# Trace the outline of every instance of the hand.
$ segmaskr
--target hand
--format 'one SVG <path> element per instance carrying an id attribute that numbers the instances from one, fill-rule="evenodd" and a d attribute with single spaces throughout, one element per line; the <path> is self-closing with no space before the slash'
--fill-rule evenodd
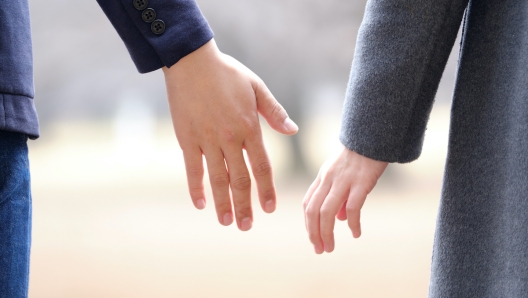
<path id="1" fill-rule="evenodd" d="M 358 238 L 361 234 L 360 219 L 360 211 L 367 196 L 374 187 L 378 179 L 387 167 L 388 163 L 374 160 L 361 155 L 344 147 L 339 155 L 330 158 L 322 166 L 317 177 L 310 187 L 305 196 L 303 202 L 306 226 L 310 240 L 314 246 L 315 252 L 319 254 L 325 252 L 332 252 L 334 248 L 334 236 L 333 232 L 336 217 L 341 220 L 347 220 L 354 238 Z"/>
<path id="2" fill-rule="evenodd" d="M 261 205 L 264 211 L 270 213 L 274 211 L 276 206 L 276 196 L 271 165 L 263 141 L 258 112 L 265 118 L 272 128 L 281 133 L 291 135 L 297 133 L 298 127 L 288 116 L 286 112 L 273 96 L 260 78 L 236 60 L 220 52 L 213 39 L 199 49 L 186 56 L 170 68 L 164 68 L 170 110 L 176 135 L 183 152 L 190 195 L 196 208 L 201 209 L 205 208 L 206 200 L 203 182 L 204 170 L 201 155 L 205 156 L 217 214 L 220 223 L 227 226 L 233 222 L 232 199 L 239 230 L 247 231 L 251 228 L 253 220 L 250 194 L 251 180 L 243 155 L 245 149 L 255 178 Z"/>

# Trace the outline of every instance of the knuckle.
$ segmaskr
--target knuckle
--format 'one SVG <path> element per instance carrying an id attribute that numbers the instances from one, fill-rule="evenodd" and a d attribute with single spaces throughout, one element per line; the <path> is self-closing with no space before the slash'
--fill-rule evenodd
<path id="1" fill-rule="evenodd" d="M 256 167 L 254 173 L 255 176 L 265 176 L 270 174 L 272 170 L 271 163 L 268 161 L 262 161 L 264 162 L 260 162 Z"/>
<path id="2" fill-rule="evenodd" d="M 314 244 L 319 242 L 319 237 L 320 237 L 319 233 L 316 232 L 312 230 L 309 230 L 308 232 L 308 236 L 311 242 L 314 243 Z"/>
<path id="3" fill-rule="evenodd" d="M 360 210 L 359 206 L 358 206 L 354 204 L 351 204 L 346 206 L 346 212 L 349 214 L 355 214 L 359 212 Z"/>
<path id="4" fill-rule="evenodd" d="M 308 206 L 309 202 L 309 201 L 305 199 L 306 200 L 303 200 L 302 204 L 303 208 L 305 211 L 306 213 L 307 209 Z"/>
<path id="5" fill-rule="evenodd" d="M 242 206 L 244 207 L 239 207 L 236 209 L 237 213 L 237 215 L 241 218 L 248 217 L 246 216 L 251 216 L 252 212 L 252 210 L 250 206 Z"/>
<path id="6" fill-rule="evenodd" d="M 237 178 L 233 181 L 232 182 L 232 186 L 234 189 L 241 190 L 249 190 L 251 187 L 251 179 L 248 177 L 250 176 L 244 176 Z"/>
<path id="7" fill-rule="evenodd" d="M 253 133 L 258 132 L 260 129 L 260 124 L 258 120 L 258 118 L 244 117 L 242 117 L 241 120 L 242 123 L 247 130 L 248 132 Z"/>
<path id="8" fill-rule="evenodd" d="M 227 212 L 230 212 L 232 209 L 231 202 L 222 198 L 214 197 L 215 207 L 217 211 L 218 214 L 222 216 Z"/>
<path id="9" fill-rule="evenodd" d="M 211 184 L 212 182 L 213 186 L 222 187 L 229 185 L 229 178 L 227 174 L 228 173 L 218 173 L 220 174 L 216 174 L 212 175 L 211 180 Z"/>
<path id="10" fill-rule="evenodd" d="M 324 179 L 328 180 L 331 178 L 329 177 L 334 177 L 336 173 L 336 169 L 335 168 L 330 166 L 331 167 L 326 168 L 324 175 Z"/>
<path id="11" fill-rule="evenodd" d="M 202 188 L 204 187 L 189 187 L 189 191 L 192 198 L 198 198 L 202 193 L 204 189 Z"/>
<path id="12" fill-rule="evenodd" d="M 326 229 L 322 229 L 320 233 L 321 234 L 321 238 L 326 241 L 328 241 L 332 240 L 332 236 L 333 234 L 331 230 Z"/>
<path id="13" fill-rule="evenodd" d="M 306 209 L 306 213 L 308 217 L 312 218 L 320 216 L 319 215 L 319 210 L 310 205 L 308 205 Z"/>
<path id="14" fill-rule="evenodd" d="M 187 169 L 187 175 L 189 176 L 196 177 L 203 176 L 204 172 L 204 171 L 203 167 L 192 166 L 188 166 Z"/>
<path id="15" fill-rule="evenodd" d="M 287 117 L 287 115 L 282 106 L 281 104 L 276 101 L 273 103 L 271 115 L 272 114 L 275 117 L 282 119 Z"/>
<path id="16" fill-rule="evenodd" d="M 233 130 L 227 129 L 224 132 L 224 140 L 230 143 L 235 141 L 236 140 L 236 136 Z"/>
<path id="17" fill-rule="evenodd" d="M 261 192 L 261 199 L 266 202 L 270 200 L 275 200 L 276 198 L 275 192 L 274 189 L 268 189 Z"/>
<path id="18" fill-rule="evenodd" d="M 355 220 L 350 220 L 349 218 L 348 223 L 348 225 L 351 230 L 354 231 L 359 227 L 359 223 Z"/>
<path id="19" fill-rule="evenodd" d="M 322 206 L 320 213 L 321 218 L 323 219 L 327 219 L 333 216 L 332 211 L 327 208 L 323 207 Z"/>
<path id="20" fill-rule="evenodd" d="M 333 173 L 331 172 L 326 172 L 322 175 L 321 176 L 321 180 L 320 184 L 322 185 L 326 185 L 331 186 L 334 184 L 334 180 Z"/>

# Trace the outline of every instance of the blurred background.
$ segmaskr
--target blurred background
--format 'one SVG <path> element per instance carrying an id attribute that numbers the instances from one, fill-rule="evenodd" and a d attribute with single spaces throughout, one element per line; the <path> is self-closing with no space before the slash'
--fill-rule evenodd
<path id="1" fill-rule="evenodd" d="M 350 297 L 426 297 L 427 293 L 434 229 L 447 147 L 450 103 L 458 50 L 458 40 L 445 71 L 428 127 L 422 157 L 413 163 L 391 165 L 367 200 L 362 212 L 363 236 L 355 241 L 344 222 L 336 226 L 336 249 L 332 254 L 315 255 L 306 235 L 301 203 L 304 194 L 327 155 L 339 148 L 338 133 L 342 105 L 357 34 L 365 7 L 365 0 L 197 0 L 215 33 L 218 46 L 259 74 L 301 129 L 295 137 L 286 137 L 273 133 L 263 121 L 266 144 L 274 166 L 279 198 L 278 210 L 271 216 L 260 211 L 255 197 L 255 222 L 251 232 L 239 232 L 235 226 L 223 227 L 218 225 L 209 190 L 209 204 L 205 211 L 195 210 L 187 193 L 182 155 L 175 138 L 169 116 L 162 72 L 138 74 L 122 42 L 95 1 L 47 0 L 30 0 L 35 58 L 36 103 L 42 127 L 42 138 L 30 143 L 34 212 L 30 297 Z"/>

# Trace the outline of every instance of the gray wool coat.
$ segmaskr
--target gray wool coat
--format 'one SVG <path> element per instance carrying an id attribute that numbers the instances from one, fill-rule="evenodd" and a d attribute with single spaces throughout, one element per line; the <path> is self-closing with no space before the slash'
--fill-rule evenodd
<path id="1" fill-rule="evenodd" d="M 419 157 L 428 118 L 439 82 L 459 27 L 463 27 L 457 74 L 452 106 L 448 154 L 434 243 L 429 297 L 489 297 L 528 298 L 528 0 L 369 0 L 360 30 L 345 103 L 340 139 L 347 148 L 374 159 L 391 162 L 409 162 Z"/>

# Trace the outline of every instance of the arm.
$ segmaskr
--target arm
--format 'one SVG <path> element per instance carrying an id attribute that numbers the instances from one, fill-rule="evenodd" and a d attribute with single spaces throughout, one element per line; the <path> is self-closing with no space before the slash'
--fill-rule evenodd
<path id="1" fill-rule="evenodd" d="M 367 195 L 372 189 L 389 162 L 410 162 L 420 155 L 425 129 L 440 79 L 458 31 L 467 0 L 422 0 L 418 1 L 402 0 L 369 0 L 359 34 L 344 106 L 340 139 L 345 147 L 339 156 L 331 159 L 322 167 L 318 177 L 306 195 L 304 201 L 307 228 L 310 239 L 317 253 L 330 252 L 334 249 L 333 226 L 335 216 L 347 220 L 355 238 L 361 236 L 359 214 Z"/>
<path id="2" fill-rule="evenodd" d="M 203 181 L 204 171 L 202 156 L 206 158 L 218 219 L 221 224 L 230 225 L 235 218 L 240 230 L 250 230 L 253 220 L 250 195 L 251 180 L 243 156 L 243 150 L 246 150 L 258 190 L 259 198 L 265 212 L 274 212 L 276 204 L 276 197 L 271 166 L 264 146 L 258 117 L 259 113 L 266 119 L 272 128 L 284 134 L 295 134 L 298 129 L 259 77 L 234 59 L 220 52 L 212 38 L 213 34 L 194 0 L 150 0 L 150 5 L 147 0 L 97 0 L 123 40 L 139 71 L 146 72 L 162 68 L 164 72 L 170 109 L 176 135 L 184 155 L 189 189 L 194 205 L 199 209 L 204 209 L 206 202 Z"/>

